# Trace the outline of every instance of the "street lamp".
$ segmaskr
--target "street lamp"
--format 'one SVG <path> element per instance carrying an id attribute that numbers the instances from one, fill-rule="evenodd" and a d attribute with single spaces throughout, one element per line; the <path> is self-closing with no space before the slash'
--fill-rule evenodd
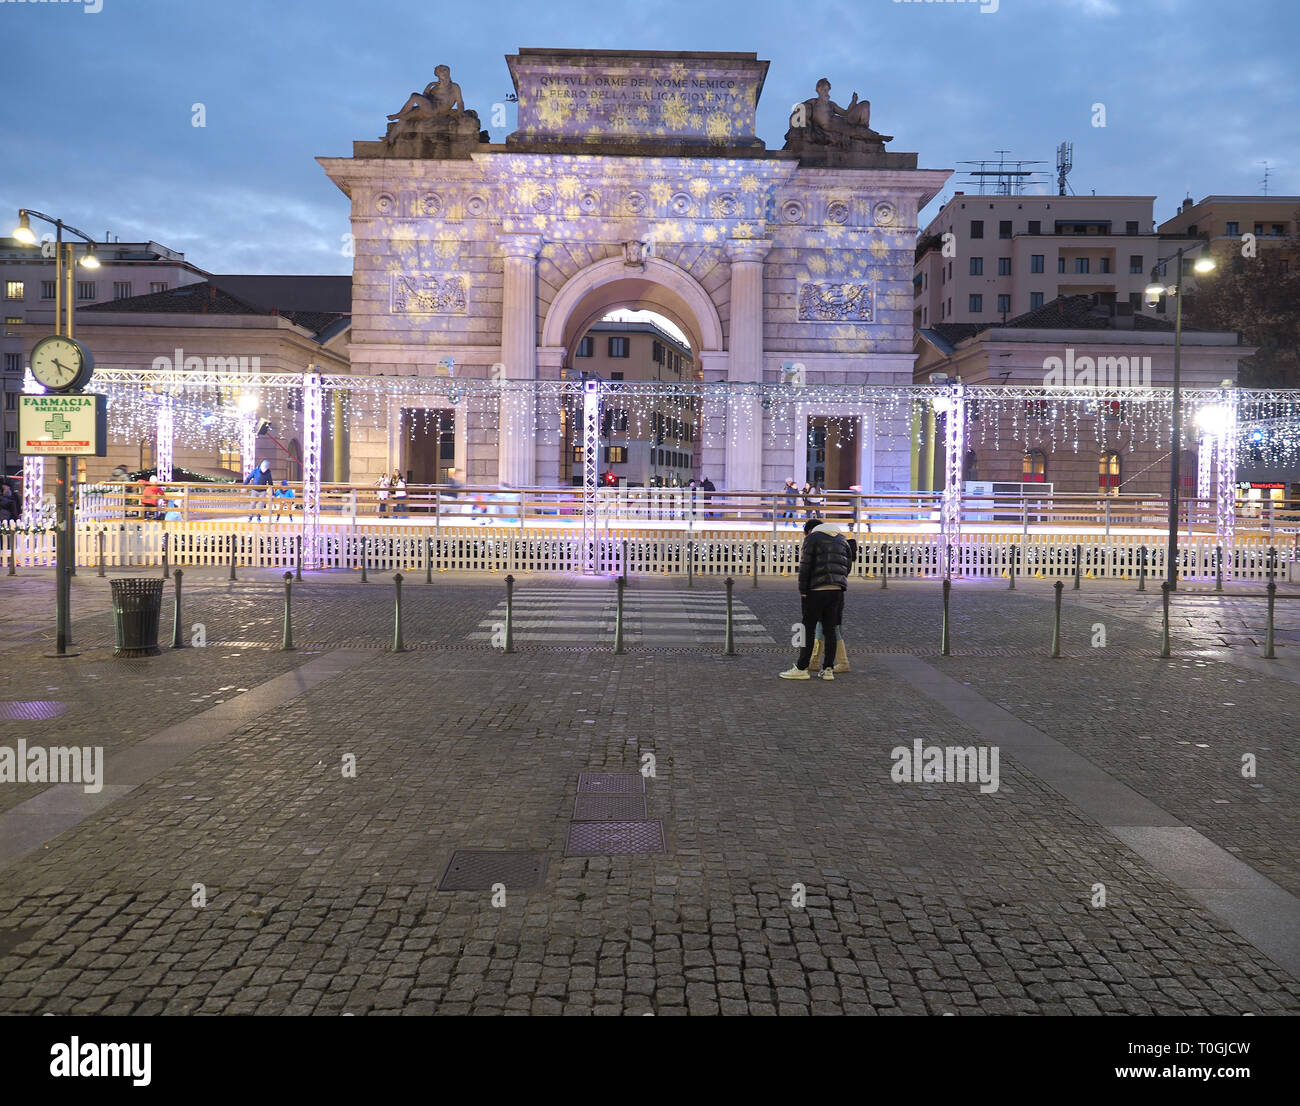
<path id="1" fill-rule="evenodd" d="M 1179 247 L 1176 253 L 1157 261 L 1153 267 L 1150 282 L 1145 290 L 1145 301 L 1148 306 L 1156 306 L 1161 296 L 1167 295 L 1175 299 L 1175 335 L 1172 392 L 1172 416 L 1170 490 L 1166 576 L 1171 591 L 1177 588 L 1178 520 L 1182 422 L 1180 405 L 1182 309 L 1183 293 L 1182 283 L 1184 255 L 1189 251 L 1186 247 Z M 1193 263 L 1195 272 L 1204 274 L 1213 270 L 1217 265 L 1211 256 L 1202 256 Z M 1162 281 L 1161 274 L 1169 262 L 1176 259 L 1176 282 L 1167 284 Z M 1192 249 L 1202 248 L 1200 243 Z"/>
<path id="2" fill-rule="evenodd" d="M 32 209 L 18 209 L 19 223 L 11 236 L 24 245 L 35 246 L 40 243 L 29 222 L 33 217 L 54 226 L 56 230 L 56 305 L 55 334 L 71 339 L 73 335 L 74 295 L 74 274 L 77 261 L 74 243 L 68 241 L 65 259 L 63 235 L 64 230 L 83 239 L 90 246 L 80 260 L 82 266 L 93 270 L 100 266 L 94 251 L 94 239 L 84 232 L 53 217 Z M 68 455 L 59 453 L 56 494 L 56 641 L 55 657 L 66 657 L 69 633 L 70 579 L 74 571 L 75 504 L 68 494 L 69 478 Z"/>

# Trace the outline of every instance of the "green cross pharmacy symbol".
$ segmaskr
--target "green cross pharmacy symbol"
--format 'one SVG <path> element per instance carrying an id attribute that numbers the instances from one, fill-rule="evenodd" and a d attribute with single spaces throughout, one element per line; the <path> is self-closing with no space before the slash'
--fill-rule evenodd
<path id="1" fill-rule="evenodd" d="M 62 440 L 67 432 L 71 429 L 73 424 L 64 418 L 61 413 L 57 412 L 43 424 L 45 431 L 56 441 Z"/>

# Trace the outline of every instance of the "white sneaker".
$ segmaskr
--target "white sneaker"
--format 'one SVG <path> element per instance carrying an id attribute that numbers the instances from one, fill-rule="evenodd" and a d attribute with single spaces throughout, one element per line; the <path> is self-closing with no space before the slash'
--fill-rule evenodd
<path id="1" fill-rule="evenodd" d="M 834 671 L 831 669 L 824 669 L 820 675 L 820 679 L 828 681 L 834 681 Z"/>
<path id="2" fill-rule="evenodd" d="M 811 678 L 807 670 L 793 667 L 788 670 L 784 671 L 779 674 L 780 678 L 792 680 L 807 680 Z"/>

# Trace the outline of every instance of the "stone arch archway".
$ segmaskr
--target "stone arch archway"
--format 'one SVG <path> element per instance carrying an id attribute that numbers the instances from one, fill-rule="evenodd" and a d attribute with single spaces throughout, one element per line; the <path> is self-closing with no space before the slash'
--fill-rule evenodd
<path id="1" fill-rule="evenodd" d="M 541 347 L 564 350 L 567 359 L 588 329 L 610 311 L 622 307 L 657 311 L 674 322 L 686 334 L 697 357 L 704 353 L 724 351 L 723 327 L 717 308 L 704 288 L 688 272 L 659 258 L 648 257 L 644 267 L 627 265 L 620 256 L 599 261 L 579 271 L 564 284 L 547 310 L 543 327 Z"/>

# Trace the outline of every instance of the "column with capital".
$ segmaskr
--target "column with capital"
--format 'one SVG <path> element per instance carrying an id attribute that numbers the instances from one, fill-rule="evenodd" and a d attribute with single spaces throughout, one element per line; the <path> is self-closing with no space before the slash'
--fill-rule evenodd
<path id="1" fill-rule="evenodd" d="M 534 435 L 535 397 L 531 390 L 515 382 L 533 383 L 537 375 L 537 344 L 536 265 L 542 242 L 539 235 L 509 234 L 502 237 L 501 246 L 504 257 L 502 307 L 501 377 L 506 384 L 500 399 L 498 458 L 498 481 L 516 488 L 535 485 L 535 450 Z"/>
<path id="2" fill-rule="evenodd" d="M 773 245 L 769 239 L 732 239 L 726 248 L 731 265 L 729 366 L 728 379 L 732 382 L 761 382 L 763 378 L 764 314 L 763 303 L 763 261 Z M 763 416 L 759 395 L 734 397 L 729 402 L 726 454 L 726 487 L 733 491 L 762 489 Z"/>

